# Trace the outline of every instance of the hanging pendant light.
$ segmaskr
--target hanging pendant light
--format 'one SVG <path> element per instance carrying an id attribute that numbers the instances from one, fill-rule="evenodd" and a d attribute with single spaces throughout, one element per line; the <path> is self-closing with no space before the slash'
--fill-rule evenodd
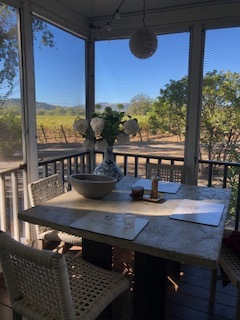
<path id="1" fill-rule="evenodd" d="M 148 27 L 145 24 L 145 0 L 143 0 L 143 26 L 136 30 L 132 35 L 129 43 L 130 49 L 133 55 L 140 59 L 145 59 L 150 57 L 154 54 L 157 49 L 158 43 L 157 37 L 153 31 Z"/>

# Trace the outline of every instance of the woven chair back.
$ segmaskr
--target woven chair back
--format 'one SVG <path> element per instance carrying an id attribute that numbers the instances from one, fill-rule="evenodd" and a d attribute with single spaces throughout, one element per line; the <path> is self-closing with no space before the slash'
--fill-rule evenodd
<path id="1" fill-rule="evenodd" d="M 151 179 L 154 176 L 158 176 L 161 181 L 176 182 L 184 183 L 184 166 L 179 165 L 175 165 L 161 164 L 148 163 L 147 165 L 146 176 L 147 179 Z"/>
<path id="2" fill-rule="evenodd" d="M 39 180 L 32 183 L 28 185 L 30 201 L 32 206 L 35 206 L 43 203 L 63 193 L 64 192 L 62 179 L 61 175 L 57 173 L 45 178 Z"/>
<path id="3" fill-rule="evenodd" d="M 27 318 L 34 320 L 43 319 L 55 319 L 64 320 L 75 319 L 71 292 L 65 259 L 63 255 L 50 251 L 44 251 L 29 247 L 18 242 L 5 232 L 0 231 L 0 260 L 9 296 L 13 309 L 19 314 L 23 315 Z"/>

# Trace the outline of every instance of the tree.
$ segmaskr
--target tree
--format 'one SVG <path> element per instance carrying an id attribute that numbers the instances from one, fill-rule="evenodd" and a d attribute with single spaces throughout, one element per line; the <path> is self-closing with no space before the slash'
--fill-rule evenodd
<path id="1" fill-rule="evenodd" d="M 159 128 L 163 131 L 168 131 L 179 136 L 180 140 L 185 130 L 186 118 L 187 96 L 188 92 L 188 88 L 187 77 L 184 77 L 180 80 L 170 80 L 170 83 L 165 85 L 165 89 L 160 89 L 160 95 L 157 101 L 155 101 L 149 113 L 154 121 L 156 126 L 158 120 Z"/>
<path id="2" fill-rule="evenodd" d="M 233 151 L 237 148 L 240 141 L 240 112 L 239 108 L 240 102 L 240 73 L 224 72 L 214 70 L 205 74 L 203 79 L 202 102 L 201 127 L 200 138 L 202 147 L 208 151 L 208 160 L 216 160 L 227 161 L 234 153 Z M 170 80 L 170 83 L 165 86 L 165 89 L 161 89 L 159 98 L 153 105 L 149 113 L 154 117 L 155 127 L 157 118 L 159 127 L 163 130 L 167 130 L 175 134 L 183 135 L 186 123 L 186 114 L 188 87 L 187 77 L 183 77 L 180 81 Z"/>
<path id="3" fill-rule="evenodd" d="M 21 149 L 21 121 L 19 116 L 18 116 L 13 112 L 8 112 L 0 118 L 0 154 L 1 160 L 4 160 L 8 158 Z"/>
<path id="4" fill-rule="evenodd" d="M 146 115 L 147 113 L 151 108 L 153 101 L 149 96 L 142 93 L 135 96 L 131 99 L 129 108 L 128 109 L 127 114 L 132 115 Z"/>
<path id="5" fill-rule="evenodd" d="M 18 44 L 17 33 L 16 9 L 5 4 L 0 3 L 0 66 L 0 105 L 3 105 L 8 97 L 12 94 L 14 87 L 19 83 L 18 74 L 19 63 L 18 58 Z M 36 34 L 40 35 L 40 46 L 48 46 L 52 47 L 55 45 L 53 39 L 53 35 L 48 29 L 46 23 L 39 19 L 35 18 L 33 20 L 33 25 L 34 37 L 36 37 Z"/>
<path id="6" fill-rule="evenodd" d="M 17 20 L 17 13 L 16 9 L 0 2 L 0 107 L 2 107 L 3 113 L 0 119 L 0 151 L 6 158 L 13 155 L 15 151 L 20 150 L 21 142 L 21 118 L 15 114 L 20 114 L 20 105 L 16 105 L 15 107 L 16 108 L 3 106 L 12 93 L 16 85 L 18 85 L 19 81 L 18 39 Z M 51 47 L 55 46 L 53 39 L 53 34 L 48 29 L 46 23 L 39 19 L 35 18 L 33 20 L 33 35 L 36 40 L 36 37 L 40 40 L 40 47 L 50 46 Z"/>
<path id="7" fill-rule="evenodd" d="M 102 110 L 102 105 L 101 104 L 97 104 L 96 103 L 95 108 L 97 111 L 98 112 L 100 112 L 101 108 Z"/>
<path id="8" fill-rule="evenodd" d="M 202 146 L 208 151 L 208 158 L 211 160 L 218 160 L 227 161 L 233 153 L 233 149 L 237 148 L 240 141 L 240 112 L 239 108 L 240 102 L 240 73 L 233 73 L 229 71 L 225 72 L 222 71 L 218 72 L 215 70 L 206 74 L 203 80 L 202 114 L 201 139 Z"/>
<path id="9" fill-rule="evenodd" d="M 120 110 L 118 111 L 123 111 L 124 109 L 124 105 L 122 103 L 118 103 L 117 106 L 117 108 Z"/>

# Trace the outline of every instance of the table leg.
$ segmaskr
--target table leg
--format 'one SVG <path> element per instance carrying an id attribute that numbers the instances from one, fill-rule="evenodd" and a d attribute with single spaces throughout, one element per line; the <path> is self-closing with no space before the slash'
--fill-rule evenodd
<path id="1" fill-rule="evenodd" d="M 112 266 L 112 246 L 110 245 L 98 242 L 92 240 L 82 239 L 82 255 L 83 259 L 93 264 L 108 270 L 111 270 Z"/>
<path id="2" fill-rule="evenodd" d="M 134 306 L 133 304 L 134 312 L 134 319 L 140 320 L 144 320 L 148 319 L 155 320 L 159 319 L 164 320 L 166 311 L 167 289 L 167 260 L 149 255 L 138 252 L 135 252 L 135 263 L 134 286 Z"/>

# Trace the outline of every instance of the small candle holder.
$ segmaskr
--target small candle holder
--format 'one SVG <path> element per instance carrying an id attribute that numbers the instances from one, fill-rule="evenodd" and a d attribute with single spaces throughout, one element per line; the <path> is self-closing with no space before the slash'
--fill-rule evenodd
<path id="1" fill-rule="evenodd" d="M 132 187 L 132 197 L 135 198 L 142 198 L 144 194 L 144 188 L 141 186 L 136 186 Z"/>

